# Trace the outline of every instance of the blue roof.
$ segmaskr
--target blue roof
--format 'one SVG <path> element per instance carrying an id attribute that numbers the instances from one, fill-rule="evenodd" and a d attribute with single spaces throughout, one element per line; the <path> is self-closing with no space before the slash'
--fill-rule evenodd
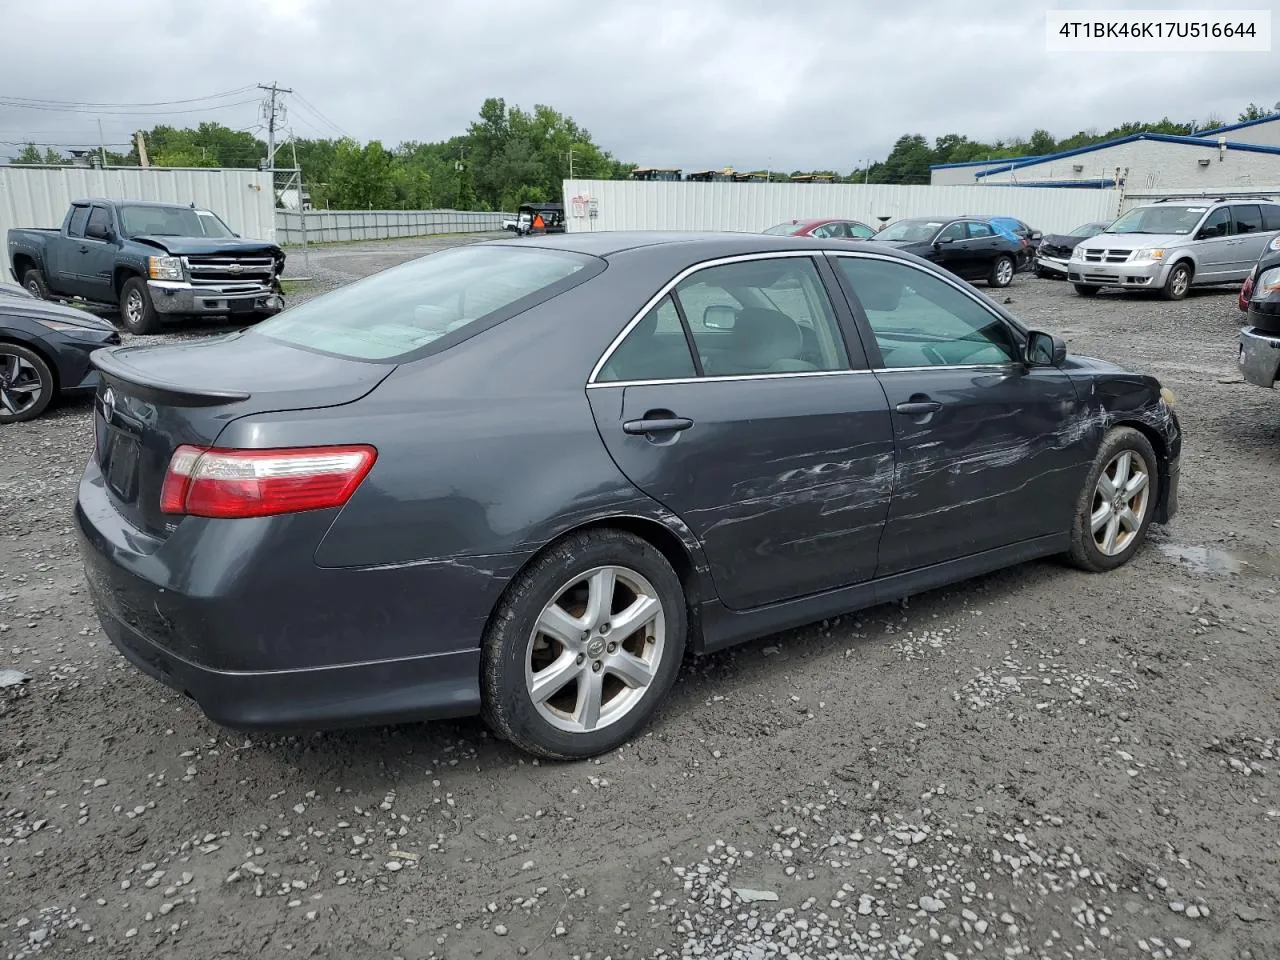
<path id="1" fill-rule="evenodd" d="M 1264 123 L 1280 120 L 1280 113 L 1275 113 L 1270 115 L 1257 119 L 1224 126 L 1211 130 L 1201 132 L 1195 135 L 1201 137 L 1214 136 L 1226 132 L 1245 128 Z"/>
<path id="2" fill-rule="evenodd" d="M 1066 158 L 1114 146 L 1141 140 L 1147 140 L 1210 147 L 1217 147 L 1217 143 L 1206 136 L 1180 136 L 1145 132 L 1131 135 L 1029 160 L 1016 160 L 1002 166 L 990 168 L 975 174 L 975 179 L 1021 168 L 1029 165 Z M 1228 141 L 1224 144 L 1228 149 L 1269 154 L 1280 155 L 1280 146 L 1269 146 Z"/>
<path id="3" fill-rule="evenodd" d="M 1010 159 L 1015 159 L 1020 161 L 1025 160 L 1041 159 L 1044 155 L 1037 155 L 1033 156 L 1012 158 L 996 158 L 985 160 L 930 164 L 929 169 L 940 169 L 990 165 L 997 164 Z"/>
<path id="4" fill-rule="evenodd" d="M 1093 188 L 1097 189 L 1110 188 L 1117 186 L 1115 179 L 1098 179 L 1066 180 L 1044 181 L 1036 181 L 1023 183 L 1009 184 L 1011 186 L 1039 187 L 1076 188 Z"/>

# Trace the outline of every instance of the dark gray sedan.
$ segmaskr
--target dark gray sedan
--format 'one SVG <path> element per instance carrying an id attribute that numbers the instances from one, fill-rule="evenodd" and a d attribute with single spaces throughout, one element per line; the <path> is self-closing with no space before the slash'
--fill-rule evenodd
<path id="1" fill-rule="evenodd" d="M 95 404 L 96 449 L 80 483 L 76 513 L 91 590 L 108 636 L 136 666 L 191 696 L 213 720 L 237 728 L 337 727 L 481 713 L 498 734 L 543 757 L 585 757 L 616 747 L 641 729 L 671 686 L 686 649 L 699 653 L 1044 556 L 1062 554 L 1089 571 L 1112 570 L 1135 555 L 1150 525 L 1175 515 L 1181 438 L 1172 396 L 1152 378 L 1067 352 L 1059 338 L 1028 330 L 996 302 L 923 260 L 884 244 L 742 235 L 596 233 L 475 244 L 427 256 L 295 307 L 253 329 L 197 342 L 116 348 L 94 355 L 103 379 Z"/>

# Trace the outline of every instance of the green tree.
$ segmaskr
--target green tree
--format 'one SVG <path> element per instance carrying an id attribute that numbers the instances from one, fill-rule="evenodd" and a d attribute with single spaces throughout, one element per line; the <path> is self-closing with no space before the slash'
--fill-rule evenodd
<path id="1" fill-rule="evenodd" d="M 1243 112 L 1238 115 L 1238 122 L 1246 122 L 1258 120 L 1274 115 L 1280 111 L 1280 103 L 1275 104 L 1275 109 L 1268 110 L 1252 102 L 1250 102 Z"/>
<path id="2" fill-rule="evenodd" d="M 934 154 L 925 138 L 919 134 L 907 134 L 899 138 L 884 163 L 873 166 L 870 177 L 871 182 L 890 184 L 926 184 L 930 182 L 930 164 L 934 162 Z"/>
<path id="3" fill-rule="evenodd" d="M 11 162 L 18 164 L 40 164 L 44 162 L 42 155 L 34 143 L 27 143 L 19 153 L 11 158 Z"/>
<path id="4" fill-rule="evenodd" d="M 340 209 L 386 209 L 393 206 L 395 199 L 395 188 L 391 179 L 392 157 L 379 141 L 370 141 L 362 147 L 349 137 L 337 142 L 333 166 L 329 176 L 328 187 L 334 207 Z"/>

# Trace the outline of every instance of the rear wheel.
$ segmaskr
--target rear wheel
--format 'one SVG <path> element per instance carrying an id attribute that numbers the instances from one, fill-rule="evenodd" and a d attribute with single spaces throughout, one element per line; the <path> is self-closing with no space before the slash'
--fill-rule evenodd
<path id="1" fill-rule="evenodd" d="M 1100 288 L 1098 286 L 1076 283 L 1074 289 L 1078 296 L 1089 298 L 1097 296 Z"/>
<path id="2" fill-rule="evenodd" d="M 40 356 L 28 348 L 14 343 L 0 342 L 0 423 L 14 423 L 30 420 L 42 414 L 54 397 L 55 381 L 49 366 Z"/>
<path id="3" fill-rule="evenodd" d="M 35 297 L 44 300 L 52 299 L 51 294 L 43 274 L 39 269 L 34 268 L 28 270 L 23 276 L 22 282 L 25 289 Z"/>
<path id="4" fill-rule="evenodd" d="M 674 682 L 684 652 L 687 630 L 687 610 L 680 580 L 661 553 L 645 540 L 617 530 L 596 530 L 570 536 L 546 552 L 518 577 L 499 604 L 484 638 L 482 654 L 483 717 L 497 735 L 538 756 L 555 759 L 577 759 L 593 756 L 621 746 L 643 727 Z"/>
<path id="5" fill-rule="evenodd" d="M 992 265 L 987 281 L 988 286 L 999 288 L 1007 287 L 1012 282 L 1016 268 L 1013 258 L 1006 255 L 998 256 Z"/>
<path id="6" fill-rule="evenodd" d="M 160 330 L 160 321 L 151 299 L 150 292 L 145 281 L 138 277 L 130 277 L 122 287 L 120 301 L 120 311 L 122 322 L 128 331 L 137 335 L 154 334 Z"/>
<path id="7" fill-rule="evenodd" d="M 1092 572 L 1102 572 L 1117 568 L 1130 560 L 1145 538 L 1155 511 L 1159 489 L 1157 459 L 1150 441 L 1137 429 L 1122 427 L 1113 430 L 1105 436 L 1078 500 L 1071 535 L 1069 558 L 1076 567 Z"/>
<path id="8" fill-rule="evenodd" d="M 1188 294 L 1191 282 L 1192 272 L 1189 264 L 1182 262 L 1174 266 L 1160 291 L 1162 299 L 1176 301 L 1184 299 Z"/>

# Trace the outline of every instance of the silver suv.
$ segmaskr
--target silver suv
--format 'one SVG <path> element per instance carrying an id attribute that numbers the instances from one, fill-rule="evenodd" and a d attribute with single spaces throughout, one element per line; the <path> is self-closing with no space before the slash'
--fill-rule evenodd
<path id="1" fill-rule="evenodd" d="M 1167 300 L 1182 300 L 1192 286 L 1243 282 L 1272 238 L 1280 232 L 1280 204 L 1269 198 L 1207 199 L 1169 198 L 1129 210 L 1103 232 L 1077 244 L 1068 263 L 1068 276 L 1080 296 L 1094 296 L 1102 287 L 1157 290 Z"/>

